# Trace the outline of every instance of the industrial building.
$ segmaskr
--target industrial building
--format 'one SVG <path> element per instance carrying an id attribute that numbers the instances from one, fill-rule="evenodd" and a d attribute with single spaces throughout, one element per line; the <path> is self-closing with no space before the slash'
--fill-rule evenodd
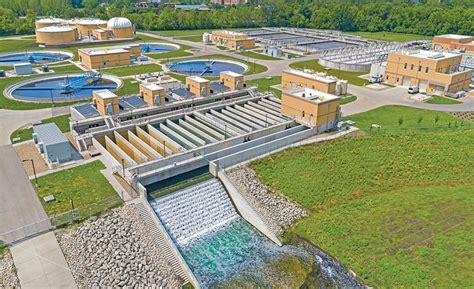
<path id="1" fill-rule="evenodd" d="M 212 0 L 211 2 L 215 4 L 226 5 L 242 5 L 247 3 L 249 1 L 247 0 Z"/>
<path id="2" fill-rule="evenodd" d="M 132 62 L 132 60 L 141 55 L 140 47 L 138 43 L 125 46 L 110 47 L 92 48 L 78 49 L 79 59 L 83 66 L 89 69 L 97 69 L 111 67 L 130 65 Z"/>
<path id="3" fill-rule="evenodd" d="M 255 39 L 250 37 L 246 34 L 238 32 L 225 30 L 220 30 L 216 31 L 212 31 L 211 40 L 213 44 L 224 46 L 230 49 L 236 50 L 239 49 L 251 49 L 255 48 Z"/>
<path id="4" fill-rule="evenodd" d="M 67 20 L 56 18 L 47 18 L 37 20 L 35 24 L 36 28 L 36 42 L 45 45 L 62 45 L 87 41 L 109 41 L 129 39 L 134 39 L 135 35 L 133 24 L 127 18 L 121 17 L 114 17 L 108 21 L 97 19 L 75 19 Z"/>
<path id="5" fill-rule="evenodd" d="M 462 51 L 470 54 L 474 54 L 474 36 L 461 35 L 451 34 L 444 34 L 446 35 L 441 35 L 433 37 L 432 45 L 432 49 L 437 50 L 445 50 L 449 51 L 456 50 Z"/>
<path id="6" fill-rule="evenodd" d="M 326 131 L 334 128 L 341 118 L 340 103 L 340 99 L 338 96 L 305 87 L 291 89 L 282 91 L 281 112 L 284 115 L 294 119 L 312 127 L 316 127 L 317 131 Z"/>
<path id="7" fill-rule="evenodd" d="M 469 86 L 472 76 L 472 70 L 462 70 L 461 65 L 462 55 L 444 52 L 429 51 L 421 50 L 411 50 L 407 51 L 389 53 L 384 74 L 384 79 L 387 83 L 406 87 L 417 86 L 421 92 L 425 92 L 429 94 L 443 95 L 448 92 L 453 93 L 469 90 Z"/>
<path id="8" fill-rule="evenodd" d="M 311 73 L 303 71 L 292 69 L 282 71 L 282 76 L 281 85 L 283 89 L 288 89 L 300 87 L 305 87 L 316 90 L 326 93 L 334 94 L 336 93 L 337 79 L 331 76 L 327 76 L 323 73 Z"/>
<path id="9" fill-rule="evenodd" d="M 74 152 L 67 138 L 54 123 L 45 123 L 47 124 L 33 125 L 33 139 L 38 149 L 45 159 L 48 164 L 48 166 L 53 167 L 62 163 L 67 162 L 73 160 Z"/>

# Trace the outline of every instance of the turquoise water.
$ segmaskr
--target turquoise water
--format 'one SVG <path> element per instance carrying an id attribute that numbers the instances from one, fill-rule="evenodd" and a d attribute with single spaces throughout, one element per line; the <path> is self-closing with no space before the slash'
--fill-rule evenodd
<path id="1" fill-rule="evenodd" d="M 239 217 L 217 230 L 209 234 L 196 239 L 185 245 L 180 248 L 183 256 L 203 288 L 211 287 L 229 279 L 250 268 L 257 269 L 262 262 L 271 257 L 284 252 L 286 248 L 278 246 L 266 238 L 243 219 Z"/>

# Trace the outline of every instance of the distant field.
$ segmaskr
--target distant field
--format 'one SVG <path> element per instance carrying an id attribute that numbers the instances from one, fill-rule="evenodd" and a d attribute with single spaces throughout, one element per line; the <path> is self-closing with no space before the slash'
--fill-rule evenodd
<path id="1" fill-rule="evenodd" d="M 369 136 L 347 138 L 285 150 L 256 161 L 251 164 L 263 182 L 273 189 L 295 200 L 311 212 L 310 216 L 300 221 L 291 231 L 317 245 L 356 273 L 358 278 L 368 286 L 377 287 L 432 287 L 443 288 L 468 287 L 474 283 L 472 245 L 474 241 L 474 183 L 471 170 L 474 166 L 474 152 L 472 145 L 474 138 L 474 128 L 459 127 L 460 120 L 441 112 L 428 111 L 396 106 L 389 106 L 349 117 L 368 132 Z M 369 127 L 373 122 L 382 125 L 381 131 L 370 131 Z M 405 119 L 399 127 L 399 117 Z M 417 123 L 422 116 L 422 123 Z M 435 124 L 436 114 L 439 118 Z"/>
<path id="2" fill-rule="evenodd" d="M 335 76 L 340 79 L 348 80 L 348 82 L 355 85 L 362 86 L 368 84 L 368 80 L 357 77 L 368 73 L 360 72 L 352 72 L 340 70 L 332 69 L 327 69 L 323 66 L 319 64 L 317 60 L 307 60 L 305 61 L 297 62 L 290 64 L 291 69 L 292 68 L 301 70 L 306 69 L 311 69 L 318 72 L 325 72 L 329 75 Z"/>
<path id="3" fill-rule="evenodd" d="M 414 34 L 399 33 L 391 32 L 346 32 L 346 33 L 360 36 L 369 39 L 388 41 L 405 42 L 417 40 L 430 40 L 434 37 Z"/>

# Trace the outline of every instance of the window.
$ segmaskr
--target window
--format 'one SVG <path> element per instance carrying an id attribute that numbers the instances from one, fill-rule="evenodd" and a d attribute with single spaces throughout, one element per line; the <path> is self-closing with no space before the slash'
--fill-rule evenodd
<path id="1" fill-rule="evenodd" d="M 428 73 L 429 71 L 429 67 L 427 66 L 425 70 L 425 73 Z"/>
<path id="2" fill-rule="evenodd" d="M 421 64 L 420 66 L 419 64 L 418 71 L 419 72 L 421 72 L 422 68 Z"/>
<path id="3" fill-rule="evenodd" d="M 411 70 L 415 69 L 414 68 L 414 64 L 411 64 Z"/>
<path id="4" fill-rule="evenodd" d="M 388 74 L 386 77 L 387 81 L 389 78 Z"/>
<path id="5" fill-rule="evenodd" d="M 407 63 L 404 64 L 404 69 L 407 69 Z"/>

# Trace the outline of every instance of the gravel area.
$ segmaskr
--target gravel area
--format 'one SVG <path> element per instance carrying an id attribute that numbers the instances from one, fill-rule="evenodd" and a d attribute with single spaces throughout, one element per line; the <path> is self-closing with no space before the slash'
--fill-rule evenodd
<path id="1" fill-rule="evenodd" d="M 49 168 L 33 142 L 27 142 L 14 146 L 17 154 L 20 160 L 27 160 L 32 159 L 34 163 L 36 172 L 37 174 L 48 171 Z M 33 168 L 31 162 L 23 162 L 23 167 L 26 172 L 28 176 L 33 176 L 34 174 Z"/>
<path id="2" fill-rule="evenodd" d="M 146 226 L 145 223 L 135 205 L 129 204 L 117 209 L 97 219 L 88 221 L 75 228 L 57 233 L 58 240 L 65 255 L 77 284 L 81 287 L 122 287 L 126 286 L 135 287 L 149 287 L 180 288 L 182 283 L 166 260 Z"/>
<path id="3" fill-rule="evenodd" d="M 0 288 L 19 288 L 20 286 L 19 280 L 16 273 L 16 269 L 10 252 L 7 252 L 2 255 L 0 255 Z"/>
<path id="4" fill-rule="evenodd" d="M 281 234 L 297 220 L 309 214 L 301 207 L 284 196 L 271 191 L 263 184 L 259 180 L 254 170 L 246 166 L 241 166 L 225 172 L 237 188 L 262 216 L 266 219 L 268 224 L 276 234 Z"/>

